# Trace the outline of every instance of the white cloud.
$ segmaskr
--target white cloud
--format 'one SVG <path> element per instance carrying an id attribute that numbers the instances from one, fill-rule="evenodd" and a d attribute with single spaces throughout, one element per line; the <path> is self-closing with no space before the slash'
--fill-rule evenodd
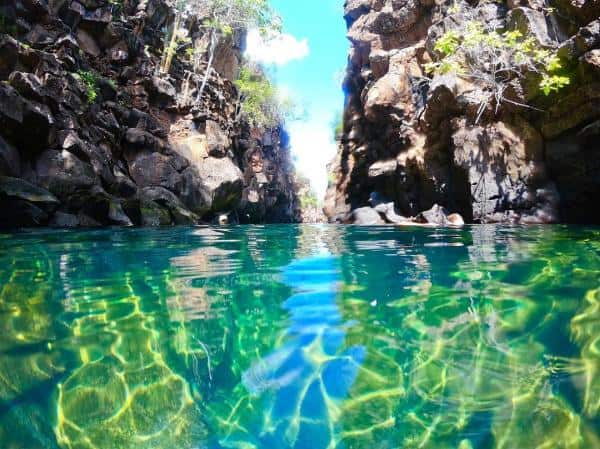
<path id="1" fill-rule="evenodd" d="M 293 122 L 289 124 L 287 128 L 290 136 L 290 147 L 296 161 L 296 167 L 302 174 L 308 178 L 315 192 L 319 198 L 323 198 L 326 190 L 328 179 L 326 166 L 336 154 L 337 147 L 332 138 L 332 132 L 329 125 L 321 121 L 312 120 L 305 122 Z"/>
<path id="2" fill-rule="evenodd" d="M 284 33 L 276 35 L 270 38 L 264 39 L 258 30 L 252 30 L 248 33 L 247 40 L 246 56 L 252 61 L 269 65 L 285 65 L 291 61 L 305 58 L 309 53 L 309 48 L 307 39 L 298 40 L 292 35 Z"/>

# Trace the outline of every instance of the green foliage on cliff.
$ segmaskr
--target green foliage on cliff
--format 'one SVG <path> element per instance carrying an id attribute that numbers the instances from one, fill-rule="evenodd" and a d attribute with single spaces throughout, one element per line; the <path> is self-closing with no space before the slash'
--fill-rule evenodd
<path id="1" fill-rule="evenodd" d="M 516 102 L 506 98 L 504 94 L 509 82 L 515 79 L 522 79 L 528 74 L 536 74 L 539 78 L 539 88 L 546 96 L 561 89 L 570 83 L 570 78 L 561 74 L 562 66 L 560 60 L 553 51 L 541 48 L 537 41 L 532 37 L 527 37 L 517 30 L 499 32 L 489 25 L 474 18 L 466 10 L 456 14 L 457 27 L 448 30 L 437 39 L 434 49 L 438 56 L 437 61 L 424 65 L 427 72 L 435 74 L 454 73 L 483 87 L 490 95 L 483 103 L 487 104 L 495 98 L 497 106 L 503 101 Z"/>
<path id="2" fill-rule="evenodd" d="M 343 112 L 341 111 L 337 111 L 330 124 L 332 131 L 332 136 L 334 141 L 340 139 L 343 132 L 344 125 Z"/>
<path id="3" fill-rule="evenodd" d="M 86 91 L 86 96 L 88 104 L 93 104 L 96 100 L 98 96 L 98 78 L 96 74 L 90 71 L 85 71 L 81 70 L 77 72 L 78 78 L 82 81 L 85 87 Z"/>
<path id="4" fill-rule="evenodd" d="M 268 0 L 203 0 L 204 8 L 209 11 L 209 17 L 205 19 L 204 24 L 207 28 L 218 31 L 227 36 L 238 30 L 246 30 L 250 28 L 258 28 L 261 32 L 266 33 L 274 31 L 280 31 L 281 27 L 281 23 L 280 19 L 271 7 Z"/>
<path id="5" fill-rule="evenodd" d="M 293 106 L 289 100 L 282 100 L 277 89 L 263 72 L 258 67 L 244 66 L 240 71 L 238 79 L 235 83 L 238 88 L 240 96 L 240 104 L 239 115 L 253 125 L 262 128 L 272 128 L 278 125 L 288 116 L 292 113 Z"/>

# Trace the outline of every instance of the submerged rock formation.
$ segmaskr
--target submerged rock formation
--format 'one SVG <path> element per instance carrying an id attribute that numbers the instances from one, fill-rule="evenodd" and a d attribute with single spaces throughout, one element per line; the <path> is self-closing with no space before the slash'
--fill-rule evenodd
<path id="1" fill-rule="evenodd" d="M 239 119 L 239 94 L 233 82 L 239 66 L 243 36 L 235 36 L 219 44 L 205 90 L 200 93 L 207 62 L 199 61 L 200 70 L 193 70 L 189 41 L 180 43 L 168 74 L 161 74 L 159 68 L 169 30 L 175 18 L 167 0 L 11 0 L 0 5 L 0 226 L 56 225 L 61 226 L 194 224 L 200 222 L 298 222 L 300 215 L 285 131 L 263 132 Z M 202 39 L 202 28 L 192 23 L 188 27 L 194 40 Z"/>
<path id="2" fill-rule="evenodd" d="M 600 188 L 600 5 L 596 0 L 539 2 L 535 0 L 511 0 L 507 2 L 435 0 L 346 0 L 345 15 L 351 47 L 344 87 L 347 95 L 344 117 L 344 131 L 337 156 L 330 166 L 332 177 L 326 200 L 325 211 L 331 222 L 352 222 L 355 210 L 369 206 L 369 198 L 375 194 L 391 202 L 399 215 L 413 216 L 438 204 L 463 216 L 467 222 L 541 223 L 559 222 L 600 222 L 600 211 L 596 206 Z M 524 71 L 521 77 L 512 77 L 505 92 L 506 101 L 482 105 L 481 96 L 488 94 L 475 77 L 427 73 L 427 64 L 440 59 L 434 47 L 440 36 L 457 26 L 454 15 L 463 10 L 500 33 L 517 29 L 525 36 L 534 38 L 535 46 L 557 54 L 570 82 L 565 88 L 546 96 L 541 91 L 535 74 Z"/>

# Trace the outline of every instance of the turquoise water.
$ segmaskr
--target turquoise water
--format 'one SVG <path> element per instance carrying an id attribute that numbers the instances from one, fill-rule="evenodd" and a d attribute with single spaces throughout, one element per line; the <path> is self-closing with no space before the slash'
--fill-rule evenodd
<path id="1" fill-rule="evenodd" d="M 600 449 L 600 228 L 475 226 L 449 230 L 275 225 L 260 227 L 145 229 L 86 231 L 37 231 L 0 235 L 0 449 L 30 449 L 342 448 L 521 449 Z"/>

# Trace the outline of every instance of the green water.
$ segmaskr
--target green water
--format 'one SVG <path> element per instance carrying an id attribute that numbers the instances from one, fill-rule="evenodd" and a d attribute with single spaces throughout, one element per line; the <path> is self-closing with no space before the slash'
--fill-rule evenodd
<path id="1" fill-rule="evenodd" d="M 44 231 L 0 235 L 0 449 L 185 449 L 189 448 L 402 449 L 600 449 L 600 228 L 475 226 L 459 230 L 408 230 L 331 226 L 257 226 L 222 228 L 180 228 L 160 230 Z"/>

